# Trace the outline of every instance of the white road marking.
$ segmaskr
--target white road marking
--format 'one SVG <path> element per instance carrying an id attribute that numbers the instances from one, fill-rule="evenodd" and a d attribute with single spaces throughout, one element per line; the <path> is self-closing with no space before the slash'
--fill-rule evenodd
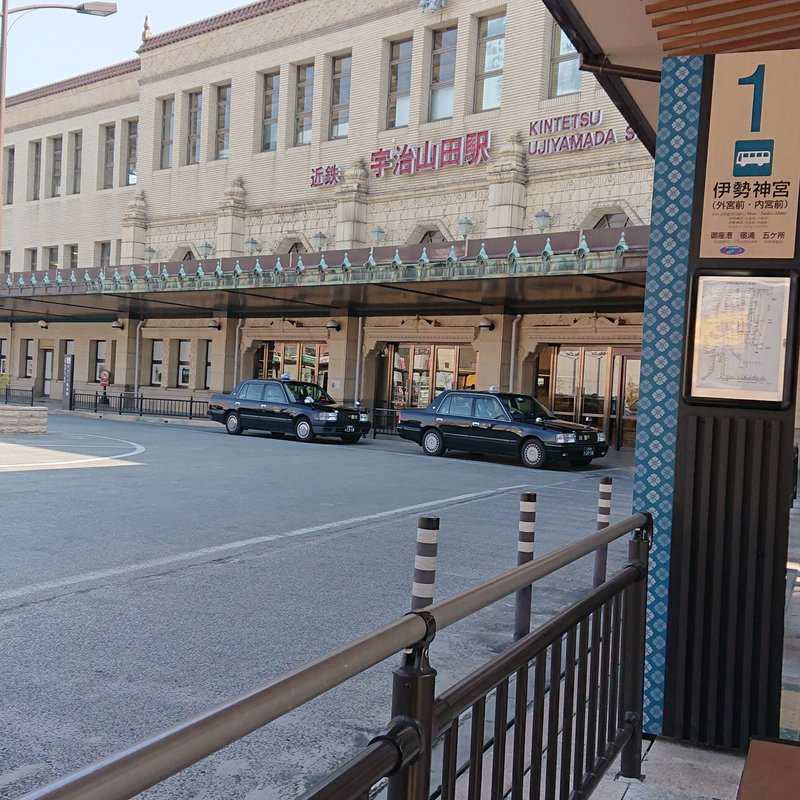
<path id="1" fill-rule="evenodd" d="M 0 593 L 0 602 L 27 596 L 39 592 L 73 586 L 77 584 L 133 573 L 197 559 L 272 541 L 289 538 L 311 533 L 318 533 L 338 528 L 348 527 L 429 508 L 480 499 L 516 490 L 529 488 L 527 483 L 434 500 L 371 514 L 275 534 L 260 536 L 132 564 L 17 588 Z"/>
<path id="2" fill-rule="evenodd" d="M 90 434 L 86 434 L 87 437 L 103 439 L 114 442 L 118 442 L 131 448 L 129 451 L 110 456 L 98 456 L 69 460 L 56 459 L 46 462 L 25 462 L 18 464 L 0 464 L 0 472 L 15 471 L 44 468 L 60 468 L 66 466 L 84 465 L 92 463 L 96 466 L 96 462 L 116 460 L 135 456 L 145 451 L 145 447 L 133 442 L 116 438 Z M 96 445 L 93 447 L 113 447 L 113 445 Z M 21 445 L 29 449 L 35 449 L 28 445 Z M 61 452 L 59 451 L 47 450 L 51 452 Z"/>

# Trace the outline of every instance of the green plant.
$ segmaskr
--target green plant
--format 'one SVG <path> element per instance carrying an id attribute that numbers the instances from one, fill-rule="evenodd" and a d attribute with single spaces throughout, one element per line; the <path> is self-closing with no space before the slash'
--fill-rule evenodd
<path id="1" fill-rule="evenodd" d="M 4 391 L 10 386 L 12 382 L 12 378 L 9 374 L 5 373 L 0 373 L 0 391 Z"/>

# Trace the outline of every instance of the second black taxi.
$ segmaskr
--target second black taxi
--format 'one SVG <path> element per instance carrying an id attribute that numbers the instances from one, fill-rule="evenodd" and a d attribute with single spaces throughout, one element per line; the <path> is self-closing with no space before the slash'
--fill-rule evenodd
<path id="1" fill-rule="evenodd" d="M 540 468 L 549 462 L 563 461 L 576 466 L 586 466 L 594 459 L 606 455 L 608 449 L 603 432 L 589 427 L 559 419 L 534 398 L 526 395 L 497 392 L 447 391 L 438 396 L 427 408 L 400 410 L 397 431 L 400 436 L 420 444 L 426 455 L 437 456 L 443 454 L 447 449 L 518 457 L 527 467 Z"/>
<path id="2" fill-rule="evenodd" d="M 215 394 L 211 396 L 207 414 L 212 420 L 223 423 L 228 434 L 237 435 L 246 430 L 266 431 L 278 437 L 288 434 L 303 442 L 313 441 L 317 436 L 338 438 L 349 444 L 358 442 L 370 429 L 369 416 L 359 408 L 338 405 L 324 389 L 313 383 L 289 380 L 265 380 L 253 379 L 240 382 L 230 394 Z"/>

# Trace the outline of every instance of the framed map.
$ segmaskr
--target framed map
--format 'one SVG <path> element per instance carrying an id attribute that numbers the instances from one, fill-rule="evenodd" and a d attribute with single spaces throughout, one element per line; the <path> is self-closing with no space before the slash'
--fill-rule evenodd
<path id="1" fill-rule="evenodd" d="M 748 401 L 782 403 L 788 398 L 786 360 L 790 302 L 793 293 L 792 278 L 754 275 L 701 275 L 696 276 L 693 309 L 693 328 L 689 354 L 691 359 L 687 399 L 722 401 Z"/>

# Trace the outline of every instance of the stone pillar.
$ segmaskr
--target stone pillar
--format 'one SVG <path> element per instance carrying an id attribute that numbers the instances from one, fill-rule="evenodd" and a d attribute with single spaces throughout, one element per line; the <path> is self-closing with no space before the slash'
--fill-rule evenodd
<path id="1" fill-rule="evenodd" d="M 143 190 L 137 190 L 134 194 L 122 221 L 122 232 L 121 265 L 130 265 L 145 262 L 144 252 L 147 236 L 148 217 L 145 196 Z"/>
<path id="2" fill-rule="evenodd" d="M 356 385 L 357 360 L 359 356 L 358 349 L 358 337 L 359 319 L 355 317 L 343 317 L 335 317 L 341 326 L 340 331 L 328 331 L 329 365 L 329 391 L 334 398 L 350 405 L 355 399 L 358 393 Z M 362 341 L 362 351 L 364 346 Z"/>
<path id="3" fill-rule="evenodd" d="M 486 234 L 487 238 L 523 234 L 526 206 L 527 160 L 520 133 L 515 132 L 501 149 L 496 160 L 490 163 L 488 170 L 489 190 Z"/>
<path id="4" fill-rule="evenodd" d="M 368 237 L 366 228 L 367 210 L 367 184 L 368 174 L 364 162 L 359 159 L 353 163 L 352 167 L 345 172 L 344 179 L 337 191 L 337 215 L 336 248 L 343 249 L 366 246 Z"/>
<path id="5" fill-rule="evenodd" d="M 503 391 L 509 391 L 510 363 L 510 344 L 514 315 L 486 314 L 494 323 L 493 330 L 477 328 L 473 346 L 478 356 L 476 383 L 476 389 L 485 390 L 492 386 L 496 386 Z"/>
<path id="6" fill-rule="evenodd" d="M 245 229 L 245 192 L 243 178 L 237 177 L 232 182 L 224 194 L 223 199 L 218 208 L 217 217 L 217 228 L 216 257 L 221 258 L 240 256 L 244 255 Z"/>

